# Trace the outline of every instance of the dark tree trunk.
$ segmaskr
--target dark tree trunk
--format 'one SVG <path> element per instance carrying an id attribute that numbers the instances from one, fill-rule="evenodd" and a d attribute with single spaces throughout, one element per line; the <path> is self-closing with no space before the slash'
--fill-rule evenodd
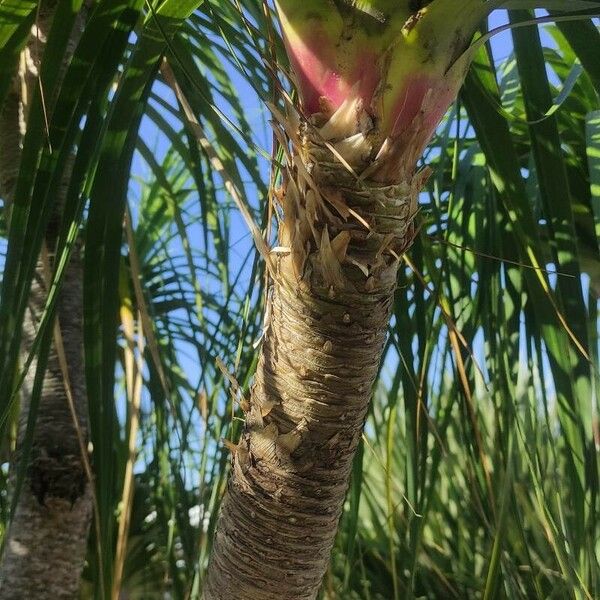
<path id="1" fill-rule="evenodd" d="M 92 486 L 84 467 L 81 450 L 87 451 L 88 435 L 87 401 L 83 360 L 82 266 L 80 249 L 76 248 L 67 268 L 57 307 L 57 324 L 44 378 L 31 449 L 23 483 L 6 537 L 0 569 L 0 597 L 4 600 L 75 598 L 79 596 L 81 573 L 85 558 L 92 513 Z M 0 116 L 0 193 L 9 207 L 17 177 L 21 142 L 24 134 L 29 100 L 36 79 L 44 43 L 52 22 L 53 2 L 42 3 L 37 24 L 39 34 L 29 42 L 23 53 L 17 78 Z M 23 326 L 23 353 L 26 357 L 31 349 L 45 304 L 52 263 L 51 256 L 38 262 Z M 11 481 L 14 486 L 21 460 L 36 367 L 35 361 L 29 370 L 22 391 L 17 444 L 11 467 Z M 71 171 L 67 167 L 63 186 L 56 201 L 57 210 L 46 236 L 46 245 L 52 254 L 56 241 L 57 228 Z M 83 10 L 72 35 L 64 61 L 65 70 L 83 27 Z"/>
<path id="2" fill-rule="evenodd" d="M 73 256 L 67 272 L 59 300 L 58 315 L 69 381 L 65 381 L 54 342 L 45 375 L 29 461 L 13 519 L 10 525 L 0 568 L 0 597 L 7 600 L 71 598 L 78 597 L 81 572 L 85 560 L 89 527 L 92 513 L 92 490 L 84 469 L 78 435 L 87 445 L 87 407 L 83 363 L 81 262 L 79 256 Z M 24 348 L 30 348 L 35 335 L 36 325 L 45 303 L 46 293 L 40 264 L 33 284 L 24 329 Z M 20 451 L 27 422 L 34 369 L 33 364 L 24 387 L 19 422 L 19 436 L 13 471 L 19 465 Z M 79 427 L 77 431 L 69 404 L 66 385 L 70 390 Z"/>

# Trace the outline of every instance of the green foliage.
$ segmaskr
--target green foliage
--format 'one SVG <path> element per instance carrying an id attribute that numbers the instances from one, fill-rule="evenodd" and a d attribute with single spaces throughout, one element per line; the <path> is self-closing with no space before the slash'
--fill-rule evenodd
<path id="1" fill-rule="evenodd" d="M 462 92 L 423 159 L 434 173 L 421 200 L 421 230 L 402 270 L 386 353 L 353 475 L 338 539 L 321 595 L 326 599 L 475 598 L 595 598 L 600 596 L 598 323 L 600 212 L 599 35 L 595 22 L 579 19 L 547 26 L 541 38 L 531 26 L 513 29 L 514 52 L 498 62 L 488 42 L 481 44 Z M 229 460 L 225 439 L 234 439 L 241 423 L 236 402 L 250 386 L 265 294 L 263 270 L 232 200 L 231 190 L 238 191 L 251 215 L 265 231 L 273 225 L 268 206 L 268 183 L 277 181 L 281 150 L 273 139 L 273 163 L 257 131 L 262 119 L 250 114 L 248 94 L 279 105 L 287 87 L 283 49 L 268 11 L 256 1 L 156 2 L 109 0 L 95 4 L 63 80 L 56 75 L 74 15 L 72 2 L 62 3 L 40 71 L 44 94 L 55 99 L 46 125 L 39 87 L 34 97 L 7 241 L 0 309 L 2 460 L 14 439 L 17 388 L 28 358 L 19 360 L 19 333 L 33 271 L 56 190 L 71 152 L 76 157 L 60 228 L 59 247 L 41 335 L 31 353 L 42 357 L 48 349 L 56 293 L 75 238 L 83 230 L 86 243 L 86 358 L 97 489 L 97 512 L 85 574 L 85 597 L 109 597 L 119 541 L 119 519 L 130 512 L 122 586 L 130 598 L 199 598 Z M 35 15 L 34 4 L 1 2 L 0 11 L 0 101 L 10 81 L 4 66 L 14 65 Z M 164 55 L 202 130 L 192 126 L 159 68 Z M 0 482 L 0 534 L 10 513 L 4 468 Z M 132 498 L 125 495 L 130 436 L 136 449 Z M 526 10 L 540 4 L 559 11 L 566 3 L 512 2 L 511 8 Z M 513 24 L 531 20 L 532 14 L 514 11 Z M 137 410 L 134 378 L 141 379 Z M 595 6 L 579 1 L 577 10 Z M 222 372 L 217 357 L 231 370 Z"/>

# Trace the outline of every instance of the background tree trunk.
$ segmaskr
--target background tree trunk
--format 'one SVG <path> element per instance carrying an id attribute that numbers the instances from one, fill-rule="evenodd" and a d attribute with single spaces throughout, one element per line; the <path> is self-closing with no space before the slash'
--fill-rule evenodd
<path id="1" fill-rule="evenodd" d="M 56 329 L 44 378 L 31 449 L 23 483 L 8 532 L 0 568 L 0 596 L 5 600 L 77 598 L 92 513 L 92 487 L 86 475 L 81 452 L 88 439 L 87 401 L 83 360 L 82 265 L 79 247 L 73 253 L 58 300 Z M 23 52 L 18 76 L 0 119 L 0 138 L 2 142 L 0 161 L 0 193 L 10 203 L 17 174 L 28 103 L 36 78 L 44 43 L 52 22 L 53 2 L 48 2 L 40 7 L 37 30 Z M 64 184 L 56 203 L 58 209 L 47 231 L 46 244 L 51 254 L 38 262 L 23 327 L 23 351 L 26 356 L 31 349 L 45 304 L 53 252 L 71 169 L 67 167 Z M 34 361 L 25 380 L 19 419 L 19 431 L 11 478 L 14 484 L 21 457 L 29 413 L 36 366 Z M 84 16 L 82 11 L 63 62 L 66 69 L 82 29 Z"/>
<path id="2" fill-rule="evenodd" d="M 24 481 L 9 530 L 0 570 L 0 596 L 7 599 L 40 598 L 75 598 L 78 594 L 81 571 L 85 560 L 88 534 L 92 512 L 92 490 L 83 466 L 77 432 L 68 402 L 66 386 L 70 386 L 78 421 L 79 433 L 87 443 L 87 409 L 83 363 L 82 301 L 82 270 L 79 256 L 73 256 L 67 272 L 59 300 L 58 315 L 68 368 L 69 382 L 64 379 L 55 342 L 51 349 L 35 426 L 33 442 Z M 36 326 L 45 303 L 46 291 L 40 262 L 32 288 L 29 308 L 24 326 L 24 349 L 30 348 L 35 336 Z M 17 468 L 28 417 L 35 365 L 31 366 L 23 392 L 19 423 L 19 436 L 13 471 Z"/>

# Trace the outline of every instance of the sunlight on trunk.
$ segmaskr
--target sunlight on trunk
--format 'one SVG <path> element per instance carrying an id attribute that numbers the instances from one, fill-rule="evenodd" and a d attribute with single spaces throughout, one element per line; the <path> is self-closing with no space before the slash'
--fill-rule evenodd
<path id="1" fill-rule="evenodd" d="M 288 118 L 280 117 L 280 140 L 287 134 L 291 147 L 281 189 L 275 190 L 280 218 L 279 245 L 268 312 L 269 318 L 251 397 L 242 403 L 247 425 L 233 456 L 233 473 L 223 505 L 204 592 L 206 600 L 240 597 L 247 599 L 315 599 L 329 560 L 346 492 L 353 458 L 361 433 L 386 336 L 401 255 L 412 243 L 418 196 L 428 176 L 427 168 L 415 173 L 415 164 L 461 84 L 467 65 L 462 56 L 482 15 L 479 0 L 463 0 L 459 3 L 438 0 L 419 11 L 409 11 L 409 2 L 339 2 L 337 11 L 330 2 L 281 0 L 278 6 L 288 51 L 297 78 L 301 101 L 300 116 L 290 107 Z"/>

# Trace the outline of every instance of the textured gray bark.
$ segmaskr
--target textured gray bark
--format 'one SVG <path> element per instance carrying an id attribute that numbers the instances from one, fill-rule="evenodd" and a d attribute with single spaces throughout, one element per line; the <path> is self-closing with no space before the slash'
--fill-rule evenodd
<path id="1" fill-rule="evenodd" d="M 91 490 L 83 467 L 77 434 L 67 399 L 65 385 L 56 350 L 53 344 L 45 377 L 35 428 L 33 444 L 24 482 L 10 528 L 0 569 L 0 596 L 3 600 L 77 598 L 81 572 L 86 554 L 87 540 L 92 511 Z M 61 294 L 58 312 L 73 399 L 82 435 L 87 439 L 87 408 L 82 354 L 81 263 L 78 256 L 72 259 Z M 46 290 L 38 267 L 30 298 L 30 304 L 24 326 L 24 348 L 30 347 L 33 340 L 37 321 L 45 302 Z M 19 420 L 19 446 L 22 441 L 28 417 L 30 393 L 35 370 L 33 366 L 26 380 Z M 15 464 L 19 464 L 19 447 L 15 457 Z"/>
<path id="2" fill-rule="evenodd" d="M 353 458 L 360 438 L 383 348 L 393 301 L 400 256 L 412 240 L 416 201 L 426 173 L 414 173 L 414 153 L 400 149 L 392 158 L 393 165 L 383 163 L 376 174 L 358 181 L 321 141 L 328 123 L 318 131 L 299 131 L 296 158 L 285 172 L 283 189 L 277 192 L 284 213 L 279 229 L 279 244 L 288 251 L 275 259 L 270 315 L 250 397 L 241 404 L 245 414 L 245 429 L 234 452 L 232 473 L 221 510 L 203 593 L 205 600 L 281 600 L 315 600 L 328 565 L 349 481 Z M 366 171 L 365 152 L 358 152 L 358 158 L 346 157 L 359 174 Z"/>
<path id="3" fill-rule="evenodd" d="M 77 598 L 86 551 L 92 512 L 92 487 L 86 476 L 81 454 L 81 439 L 85 447 L 88 437 L 87 403 L 83 359 L 82 267 L 80 251 L 77 247 L 67 269 L 57 308 L 57 314 L 68 377 L 64 377 L 55 340 L 51 347 L 34 432 L 33 442 L 23 484 L 5 542 L 5 548 L 0 567 L 0 597 L 5 600 Z M 19 74 L 0 118 L 0 194 L 9 202 L 14 189 L 29 95 L 34 84 L 41 51 L 52 19 L 52 7 L 50 2 L 41 7 L 38 25 L 39 39 L 32 40 L 24 51 Z M 37 267 L 23 326 L 23 353 L 28 354 L 34 340 L 47 295 L 47 274 L 41 259 Z M 31 366 L 24 384 L 20 413 L 17 446 L 11 467 L 13 486 L 22 455 L 22 447 L 29 411 L 36 363 Z M 65 61 L 66 68 L 83 23 L 82 16 L 74 32 Z M 49 249 L 54 248 L 57 223 L 52 222 L 45 240 Z M 56 204 L 62 206 L 70 172 L 67 168 L 64 185 Z M 68 390 L 71 394 L 77 425 L 68 399 Z"/>

